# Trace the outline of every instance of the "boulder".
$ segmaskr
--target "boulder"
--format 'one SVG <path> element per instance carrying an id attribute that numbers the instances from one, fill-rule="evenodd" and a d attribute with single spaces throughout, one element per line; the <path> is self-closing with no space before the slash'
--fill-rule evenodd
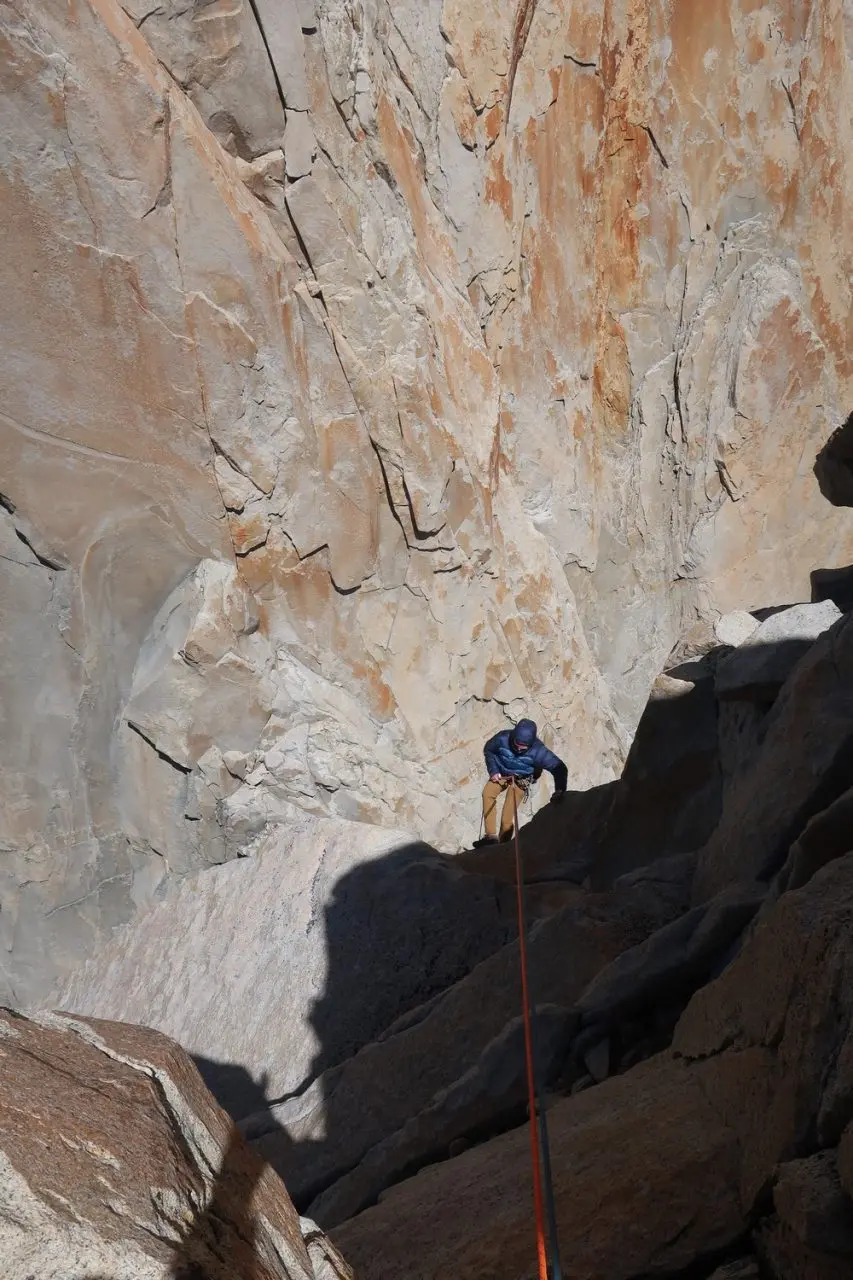
<path id="1" fill-rule="evenodd" d="M 338 1063 L 380 1034 L 396 1017 L 454 983 L 507 941 L 514 928 L 502 915 L 492 880 L 467 873 L 408 834 L 340 820 L 312 818 L 296 812 L 289 826 L 272 831 L 253 858 L 231 862 L 180 884 L 165 902 L 138 916 L 67 983 L 58 1000 L 67 1010 L 141 1022 L 173 1035 L 194 1055 L 217 1098 L 236 1118 L 259 1108 L 244 1091 L 245 1079 L 266 1077 L 266 1096 L 274 1100 L 299 1091 L 323 1070 Z"/>
<path id="2" fill-rule="evenodd" d="M 714 636 L 720 646 L 737 647 L 749 640 L 760 624 L 758 619 L 751 614 L 743 610 L 736 610 L 721 616 L 714 624 Z"/>
<path id="3" fill-rule="evenodd" d="M 816 639 L 833 625 L 843 615 L 832 600 L 811 604 L 801 604 L 773 613 L 763 621 L 741 642 L 733 653 L 722 656 L 716 668 L 715 688 L 718 698 L 754 701 L 772 701 L 779 689 Z"/>
<path id="4" fill-rule="evenodd" d="M 777 1165 L 809 1153 L 809 1148 L 835 1148 L 853 1113 L 853 967 L 849 944 L 850 921 L 853 916 L 853 854 L 848 854 L 818 872 L 804 888 L 783 894 L 753 929 L 737 957 L 720 977 L 695 994 L 676 1027 L 672 1050 L 681 1057 L 696 1063 L 734 1051 L 770 1054 L 773 1089 L 766 1101 L 742 1098 L 736 1105 L 743 1149 L 742 1195 L 749 1206 L 772 1186 Z M 804 1181 L 821 1166 L 789 1171 L 781 1192 L 786 1206 L 793 1206 L 795 1190 L 805 1204 Z"/>
<path id="5" fill-rule="evenodd" d="M 557 1103 L 547 1112 L 561 1253 L 573 1275 L 623 1280 L 646 1274 L 676 1274 L 699 1256 L 730 1245 L 746 1228 L 737 1189 L 739 1158 L 736 1135 L 704 1093 L 704 1081 L 719 1069 L 711 1062 L 694 1070 L 674 1061 L 655 1059 L 631 1072 Z M 387 1192 L 379 1203 L 333 1231 L 333 1238 L 362 1280 L 391 1280 L 402 1273 L 415 1280 L 511 1280 L 535 1274 L 536 1252 L 530 1184 L 530 1143 L 525 1126 L 423 1172 Z"/>
<path id="6" fill-rule="evenodd" d="M 773 1202 L 779 1221 L 792 1231 L 801 1244 L 819 1251 L 846 1256 L 853 1261 L 853 1204 L 842 1187 L 839 1175 L 836 1151 L 827 1150 L 805 1158 L 784 1163 L 779 1168 L 773 1190 Z"/>
<path id="7" fill-rule="evenodd" d="M 626 1018 L 686 999 L 710 974 L 712 967 L 739 938 L 761 905 L 765 891 L 758 887 L 750 890 L 736 888 L 722 893 L 708 903 L 687 912 L 620 955 L 598 973 L 583 993 L 575 1006 L 585 1027 L 594 1026 L 603 1033 Z"/>
<path id="8" fill-rule="evenodd" d="M 693 902 L 700 903 L 731 884 L 770 880 L 783 865 L 794 841 L 800 836 L 810 818 L 824 810 L 848 789 L 853 771 L 853 620 L 847 615 L 815 641 L 786 684 L 763 726 L 760 745 L 728 786 L 720 822 L 698 856 L 693 889 Z"/>
<path id="9" fill-rule="evenodd" d="M 352 1274 L 332 1245 L 315 1228 L 305 1241 L 302 1225 L 279 1178 L 247 1146 L 237 1130 L 211 1098 L 187 1054 L 164 1036 L 138 1027 L 45 1014 L 30 1017 L 0 1009 L 0 1266 L 6 1280 L 155 1280 L 202 1275 L 208 1280 L 351 1280 Z M 320 1253 L 327 1262 L 325 1273 L 312 1264 Z"/>

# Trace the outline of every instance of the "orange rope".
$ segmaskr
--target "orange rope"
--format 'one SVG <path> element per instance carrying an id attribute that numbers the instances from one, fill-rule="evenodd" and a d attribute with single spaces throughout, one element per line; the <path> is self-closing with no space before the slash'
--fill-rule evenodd
<path id="1" fill-rule="evenodd" d="M 539 1274 L 539 1280 L 548 1280 L 548 1269 L 540 1151 L 537 1122 L 536 1092 L 530 998 L 528 985 L 526 931 L 516 792 L 514 785 L 511 789 L 513 799 L 514 831 L 521 979 L 523 1003 L 525 1052 L 528 1089 L 531 1153 L 533 1172 L 533 1190 Z"/>

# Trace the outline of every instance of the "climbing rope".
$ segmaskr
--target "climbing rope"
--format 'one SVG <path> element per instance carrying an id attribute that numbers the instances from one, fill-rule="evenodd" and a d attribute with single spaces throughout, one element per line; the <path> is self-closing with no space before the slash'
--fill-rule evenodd
<path id="1" fill-rule="evenodd" d="M 524 1030 L 532 1167 L 534 1207 L 539 1280 L 562 1280 L 563 1274 L 560 1262 L 546 1113 L 536 1066 L 534 1032 L 534 1014 L 530 996 L 526 938 L 526 907 L 523 868 L 520 846 L 516 790 L 512 788 L 519 939 Z"/>

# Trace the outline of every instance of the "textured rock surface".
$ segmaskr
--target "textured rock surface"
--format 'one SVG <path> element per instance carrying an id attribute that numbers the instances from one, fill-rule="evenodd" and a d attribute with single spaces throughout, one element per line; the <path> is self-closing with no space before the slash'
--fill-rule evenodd
<path id="1" fill-rule="evenodd" d="M 778 1163 L 810 1150 L 836 1147 L 853 1112 L 853 1026 L 851 1022 L 853 970 L 849 944 L 853 905 L 853 857 L 849 854 L 822 870 L 802 889 L 784 894 L 757 927 L 734 962 L 722 976 L 694 996 L 675 1032 L 674 1049 L 680 1056 L 699 1062 L 726 1055 L 727 1051 L 772 1052 L 775 1083 L 771 1099 L 743 1106 L 743 1196 L 751 1200 L 772 1182 Z M 791 1195 L 781 1202 L 793 1206 L 795 1186 L 789 1178 Z"/>
<path id="2" fill-rule="evenodd" d="M 748 612 L 741 610 L 736 610 L 719 618 L 714 625 L 714 637 L 719 644 L 736 647 L 744 643 L 756 630 L 759 625 L 758 619 Z"/>
<path id="3" fill-rule="evenodd" d="M 679 1064 L 658 1061 L 558 1104 L 548 1112 L 558 1217 L 562 1229 L 561 1246 L 574 1274 L 622 1280 L 645 1274 L 675 1274 L 697 1255 L 721 1247 L 742 1232 L 745 1225 L 737 1193 L 737 1137 L 703 1092 L 704 1077 L 715 1072 L 715 1065 L 692 1074 Z M 459 1157 L 427 1170 L 386 1194 L 380 1203 L 334 1231 L 332 1236 L 362 1280 L 390 1280 L 402 1271 L 413 1280 L 466 1280 L 488 1276 L 496 1280 L 535 1275 L 535 1244 L 529 1186 L 529 1135 L 521 1128 Z"/>
<path id="4" fill-rule="evenodd" d="M 576 1006 L 585 1023 L 593 1023 L 607 1030 L 631 1014 L 663 1005 L 693 991 L 709 973 L 714 963 L 741 935 L 761 904 L 762 892 L 735 888 L 686 913 L 618 956 L 593 979 Z"/>
<path id="5" fill-rule="evenodd" d="M 203 1075 L 261 1153 L 278 1171 L 301 1208 L 384 1141 L 408 1150 L 408 1161 L 421 1164 L 432 1151 L 437 1124 L 406 1133 L 407 1122 L 435 1107 L 440 1094 L 452 1094 L 440 1117 L 449 1142 L 517 1106 L 518 1061 L 494 1046 L 518 1014 L 518 951 L 513 941 L 514 907 L 495 880 L 467 872 L 404 834 L 304 815 L 291 826 L 289 839 L 270 838 L 256 855 L 191 877 L 165 901 L 120 930 L 104 951 L 74 975 L 56 999 L 63 1009 L 145 1023 L 174 1036 L 197 1057 Z M 679 909 L 665 895 L 635 887 L 591 896 L 536 923 L 530 939 L 530 965 L 539 1000 L 570 1009 L 599 969 L 672 919 Z M 357 1175 L 358 1195 L 376 1196 L 399 1167 L 391 1160 Z M 481 1056 L 487 1058 L 485 1075 L 464 1081 Z M 510 1082 L 493 1093 L 495 1075 Z M 326 1225 L 320 1205 L 308 1210 Z"/>
<path id="6" fill-rule="evenodd" d="M 549 1119 L 562 1252 L 576 1274 L 626 1279 L 639 1275 L 674 1275 L 710 1264 L 715 1252 L 742 1251 L 745 1232 L 755 1226 L 755 1248 L 780 1280 L 832 1280 L 850 1270 L 850 1120 L 853 1113 L 850 928 L 853 917 L 853 854 L 821 870 L 803 889 L 785 893 L 753 930 L 737 957 L 720 977 L 696 993 L 681 1019 L 670 1050 L 550 1108 Z M 406 1272 L 418 1278 L 492 1276 L 495 1280 L 535 1274 L 529 1203 L 517 1190 L 526 1183 L 527 1133 L 521 1128 L 391 1188 L 378 1203 L 334 1231 L 335 1240 L 365 1280 L 389 1280 L 404 1263 L 404 1246 L 418 1259 Z M 750 1273 L 750 1260 L 722 1268 L 718 1279 Z"/>
<path id="7" fill-rule="evenodd" d="M 386 1029 L 396 1018 L 465 976 L 478 962 L 503 946 L 512 931 L 490 879 L 460 872 L 451 861 L 402 833 L 331 819 L 317 819 L 297 814 L 288 829 L 270 836 L 254 858 L 236 861 L 186 879 L 165 902 L 140 915 L 66 984 L 57 1002 L 71 1011 L 144 1023 L 175 1037 L 200 1060 L 205 1077 L 235 1117 L 257 1110 L 261 1078 L 270 1100 L 293 1094 Z"/>
<path id="8" fill-rule="evenodd" d="M 779 1170 L 774 1188 L 774 1207 L 781 1221 L 790 1228 L 802 1244 L 830 1253 L 853 1256 L 853 1223 L 850 1212 L 850 1202 L 841 1185 L 835 1151 L 824 1151 L 808 1158 L 783 1164 Z"/>
<path id="9" fill-rule="evenodd" d="M 841 618 L 841 611 L 829 600 L 814 604 L 802 604 L 773 614 L 762 622 L 739 646 L 734 653 L 724 655 L 717 665 L 715 684 L 717 695 L 722 698 L 765 700 L 771 701 L 796 665 L 806 654 L 814 640 Z"/>
<path id="10" fill-rule="evenodd" d="M 792 845 L 810 818 L 824 810 L 848 789 L 853 759 L 853 619 L 847 615 L 816 641 L 798 665 L 765 720 L 759 748 L 729 784 L 720 823 L 699 856 L 693 895 L 698 903 L 733 883 L 769 879 L 783 866 Z"/>
<path id="11" fill-rule="evenodd" d="M 525 1069 L 523 1024 L 519 1015 L 484 1050 L 468 1071 L 449 1087 L 437 1093 L 423 1111 L 412 1115 L 403 1126 L 372 1147 L 358 1165 L 314 1201 L 311 1210 L 329 1230 L 376 1202 L 385 1188 L 425 1165 L 454 1153 L 453 1144 L 461 1140 L 467 1143 L 480 1134 L 493 1135 L 498 1129 L 513 1127 L 523 1115 L 528 1089 Z M 553 1005 L 538 1005 L 536 1015 L 537 1066 L 544 1080 L 555 1074 L 568 1049 L 573 1021 L 570 1012 Z"/>
<path id="12" fill-rule="evenodd" d="M 516 0 L 360 0 L 214 5 L 90 0 L 72 8 L 9 0 L 2 10 L 2 205 L 10 251 L 0 266 L 7 376 L 0 424 L 3 753 L 0 759 L 5 990 L 27 999 L 155 893 L 164 877 L 250 850 L 289 805 L 408 828 L 452 848 L 471 831 L 483 737 L 524 707 L 565 750 L 576 787 L 606 781 L 618 766 L 653 679 L 679 637 L 706 641 L 718 613 L 806 598 L 810 572 L 853 560 L 853 521 L 821 495 L 812 460 L 851 405 L 850 208 L 849 38 L 842 5 L 719 3 L 704 7 L 568 0 L 531 8 L 526 42 L 512 46 Z"/>
<path id="13" fill-rule="evenodd" d="M 209 1280 L 351 1280 L 351 1272 L 316 1228 L 305 1234 L 281 1181 L 247 1147 L 224 1113 L 216 1106 L 186 1054 L 163 1036 L 136 1027 L 44 1015 L 32 1020 L 0 1010 L 0 1255 L 6 1280 L 165 1280 L 178 1276 L 203 1275 Z M 326 1273 L 311 1264 L 326 1253 Z"/>
<path id="14" fill-rule="evenodd" d="M 496 1056 L 495 1046 L 517 1017 L 519 1005 L 518 947 L 514 941 L 482 962 L 461 981 L 429 1003 L 393 1024 L 379 1039 L 336 1068 L 321 1074 L 301 1096 L 285 1101 L 248 1121 L 245 1130 L 286 1181 L 296 1199 L 318 1192 L 355 1166 L 352 1182 L 358 1196 L 374 1197 L 387 1183 L 386 1167 L 380 1159 L 372 1166 L 371 1151 L 387 1141 L 395 1150 L 406 1149 L 414 1167 L 435 1150 L 435 1127 L 417 1121 L 438 1106 L 443 1127 L 457 1126 L 444 1143 L 478 1128 L 478 1122 L 452 1112 L 455 1088 L 459 1085 L 470 1113 L 479 1105 L 484 1128 L 500 1117 L 504 1099 L 490 1096 L 490 1077 L 511 1075 L 523 1064 L 503 1051 L 484 1078 L 477 1066 L 486 1055 Z M 570 1010 L 588 983 L 604 965 L 666 922 L 670 914 L 665 905 L 652 904 L 631 891 L 591 897 L 536 924 L 529 939 L 530 974 L 539 1000 Z"/>

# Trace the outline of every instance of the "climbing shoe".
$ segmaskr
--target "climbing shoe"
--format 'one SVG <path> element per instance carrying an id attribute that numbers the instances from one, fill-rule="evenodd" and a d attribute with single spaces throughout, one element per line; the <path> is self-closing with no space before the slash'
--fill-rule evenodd
<path id="1" fill-rule="evenodd" d="M 479 848 L 485 846 L 498 844 L 499 842 L 498 838 L 494 836 L 486 835 L 474 841 L 473 846 L 475 848 Z"/>

